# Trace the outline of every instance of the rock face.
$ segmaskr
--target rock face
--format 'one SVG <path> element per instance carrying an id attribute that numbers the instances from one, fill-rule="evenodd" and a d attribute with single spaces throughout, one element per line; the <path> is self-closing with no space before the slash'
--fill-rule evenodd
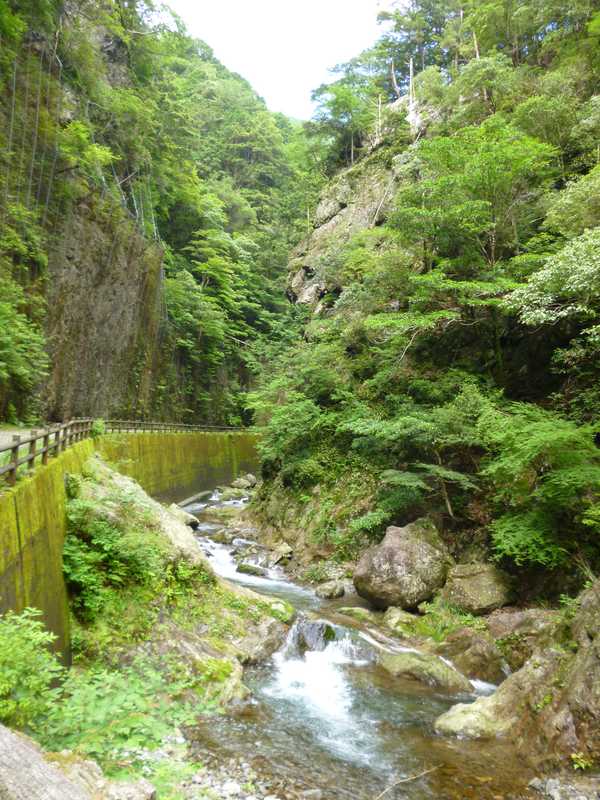
<path id="1" fill-rule="evenodd" d="M 162 251 L 157 246 L 148 244 L 135 227 L 118 213 L 100 213 L 97 205 L 78 204 L 75 213 L 69 214 L 55 232 L 57 245 L 49 253 L 48 272 L 47 322 L 51 369 L 45 393 L 47 419 L 67 419 L 78 416 L 117 416 L 124 407 L 144 408 L 150 401 L 153 383 L 153 364 L 158 353 L 155 343 L 160 321 L 160 304 Z"/>
<path id="2" fill-rule="evenodd" d="M 505 679 L 508 671 L 503 655 L 489 635 L 468 627 L 464 627 L 450 634 L 445 640 L 434 647 L 434 652 L 452 661 L 456 668 L 470 678 L 482 680 L 494 684 L 499 684 Z"/>
<path id="3" fill-rule="evenodd" d="M 531 656 L 536 649 L 550 645 L 560 623 L 560 613 L 554 610 L 537 608 L 524 609 L 512 608 L 505 608 L 494 612 L 486 620 L 486 625 L 490 634 L 496 642 L 511 670 L 515 671 L 521 668 Z"/>
<path id="4" fill-rule="evenodd" d="M 490 563 L 473 563 L 471 564 L 458 564 L 449 571 L 447 582 L 442 592 L 442 598 L 449 603 L 471 614 L 480 615 L 486 614 L 508 604 L 512 598 L 512 589 L 509 577 Z"/>
<path id="5" fill-rule="evenodd" d="M 435 591 L 443 586 L 452 560 L 435 527 L 429 520 L 422 519 L 403 527 L 389 527 L 382 542 L 366 551 L 360 560 L 354 574 L 354 584 L 358 594 L 370 601 L 375 607 L 384 609 L 390 606 L 397 606 L 403 609 L 414 609 L 423 601 L 431 599 Z"/>
<path id="6" fill-rule="evenodd" d="M 571 625 L 569 641 L 539 648 L 522 668 L 506 679 L 492 696 L 480 698 L 470 705 L 458 704 L 436 720 L 437 732 L 480 738 L 509 735 L 516 746 L 539 759 L 554 761 L 576 754 L 595 762 L 600 756 L 600 581 L 596 581 L 580 598 L 580 607 Z"/>
<path id="7" fill-rule="evenodd" d="M 268 574 L 266 569 L 256 564 L 249 562 L 241 562 L 237 567 L 237 572 L 244 574 L 260 577 L 264 577 Z"/>
<path id="8" fill-rule="evenodd" d="M 446 663 L 440 658 L 434 655 L 412 651 L 406 651 L 399 653 L 385 653 L 379 657 L 378 663 L 395 677 L 401 677 L 410 678 L 450 693 L 455 694 L 472 692 L 473 688 L 469 680 L 455 669 Z"/>
<path id="9" fill-rule="evenodd" d="M 146 779 L 126 784 L 106 780 L 96 762 L 80 759 L 72 754 L 55 755 L 56 763 L 48 761 L 39 747 L 25 736 L 17 735 L 0 724 L 0 799 L 5 800 L 156 800 L 156 790 Z"/>
<path id="10" fill-rule="evenodd" d="M 317 314 L 322 307 L 321 300 L 328 291 L 335 290 L 323 273 L 323 267 L 331 253 L 338 250 L 358 231 L 372 227 L 386 215 L 392 205 L 394 193 L 395 179 L 394 174 L 385 168 L 375 156 L 365 158 L 358 164 L 342 173 L 326 187 L 316 210 L 313 229 L 308 236 L 293 252 L 289 267 L 288 293 L 295 302 L 311 306 Z"/>

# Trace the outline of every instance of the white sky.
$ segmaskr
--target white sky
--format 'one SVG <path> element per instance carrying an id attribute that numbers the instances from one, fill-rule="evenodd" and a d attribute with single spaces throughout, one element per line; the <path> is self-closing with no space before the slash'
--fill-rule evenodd
<path id="1" fill-rule="evenodd" d="M 335 65 L 348 60 L 375 42 L 383 28 L 376 21 L 378 11 L 390 6 L 390 0 L 167 0 L 167 4 L 183 19 L 191 35 L 205 41 L 214 51 L 217 58 L 231 70 L 240 73 L 266 101 L 270 109 L 301 119 L 309 119 L 312 114 L 311 91 L 331 78 L 328 70 Z"/>

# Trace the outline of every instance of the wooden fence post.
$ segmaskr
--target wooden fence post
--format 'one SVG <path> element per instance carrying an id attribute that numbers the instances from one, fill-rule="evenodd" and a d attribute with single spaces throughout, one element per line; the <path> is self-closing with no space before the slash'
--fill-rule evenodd
<path id="1" fill-rule="evenodd" d="M 28 471 L 33 471 L 35 464 L 36 452 L 37 444 L 38 430 L 30 430 L 31 440 L 29 446 L 29 451 L 27 467 Z"/>
<path id="2" fill-rule="evenodd" d="M 43 441 L 42 464 L 44 465 L 48 464 L 50 436 L 50 433 L 48 427 L 44 431 Z"/>
<path id="3" fill-rule="evenodd" d="M 13 445 L 11 449 L 11 460 L 10 465 L 12 467 L 8 474 L 8 481 L 9 485 L 13 486 L 16 484 L 19 455 L 21 436 L 16 434 L 12 436 Z"/>

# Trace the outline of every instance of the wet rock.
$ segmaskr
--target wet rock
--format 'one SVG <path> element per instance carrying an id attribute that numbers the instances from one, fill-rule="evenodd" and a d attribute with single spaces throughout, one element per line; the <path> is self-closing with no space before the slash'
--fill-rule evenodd
<path id="1" fill-rule="evenodd" d="M 280 542 L 272 551 L 269 558 L 269 565 L 274 566 L 291 558 L 293 554 L 293 548 L 286 542 Z"/>
<path id="2" fill-rule="evenodd" d="M 579 609 L 571 624 L 570 639 L 543 646 L 536 650 L 524 666 L 505 680 L 492 696 L 479 699 L 468 707 L 459 703 L 435 722 L 438 732 L 480 738 L 501 735 L 510 736 L 511 742 L 528 754 L 557 762 L 573 754 L 592 763 L 600 759 L 600 580 L 580 596 Z"/>
<path id="3" fill-rule="evenodd" d="M 600 796 L 600 778 L 596 777 L 583 777 L 572 778 L 536 778 L 529 783 L 529 787 L 538 793 L 538 795 L 546 800 L 597 800 Z"/>
<path id="4" fill-rule="evenodd" d="M 487 614 L 506 605 L 511 601 L 513 594 L 511 583 L 509 577 L 493 565 L 488 563 L 474 563 L 470 564 L 459 564 L 451 568 L 448 574 L 447 581 L 441 594 L 442 598 L 448 603 L 474 615 L 480 615 Z"/>
<path id="5" fill-rule="evenodd" d="M 378 663 L 387 671 L 395 677 L 401 677 L 410 678 L 442 690 L 453 694 L 473 692 L 473 688 L 469 680 L 463 675 L 446 663 L 440 658 L 434 655 L 412 651 L 406 651 L 399 653 L 384 653 L 379 656 Z"/>
<path id="6" fill-rule="evenodd" d="M 344 607 L 337 609 L 337 613 L 342 614 L 358 621 L 359 622 L 374 624 L 379 624 L 381 620 L 377 614 L 367 609 L 360 607 Z"/>
<path id="7" fill-rule="evenodd" d="M 464 627 L 452 633 L 442 642 L 435 645 L 432 651 L 452 661 L 458 670 L 468 677 L 485 681 L 494 684 L 498 684 L 504 680 L 508 671 L 502 653 L 489 635 L 468 627 Z"/>
<path id="8" fill-rule="evenodd" d="M 364 553 L 357 566 L 353 580 L 358 594 L 370 601 L 375 607 L 384 609 L 390 606 L 397 606 L 403 609 L 414 609 L 423 601 L 431 599 L 436 590 L 443 586 L 452 560 L 433 523 L 425 518 L 401 528 L 393 526 L 389 527 L 381 544 L 371 547 Z"/>
<path id="9" fill-rule="evenodd" d="M 265 660 L 280 648 L 284 644 L 288 630 L 285 624 L 277 619 L 270 617 L 264 617 L 252 632 L 247 634 L 243 642 L 243 655 L 241 659 L 244 664 L 255 664 Z"/>
<path id="10" fill-rule="evenodd" d="M 209 538 L 218 543 L 227 545 L 231 544 L 235 535 L 226 528 L 222 528 L 212 532 L 208 533 Z"/>
<path id="11" fill-rule="evenodd" d="M 222 490 L 220 496 L 220 500 L 223 502 L 234 500 L 242 500 L 248 497 L 248 493 L 246 489 L 233 487 L 227 487 Z"/>
<path id="12" fill-rule="evenodd" d="M 199 523 L 198 519 L 194 515 L 189 513 L 173 502 L 168 508 L 168 511 L 177 519 L 184 524 L 187 525 L 193 529 L 197 529 Z"/>
<path id="13" fill-rule="evenodd" d="M 237 572 L 253 576 L 261 577 L 265 577 L 268 573 L 266 569 L 256 564 L 248 562 L 241 562 L 237 567 Z"/>
<path id="14" fill-rule="evenodd" d="M 418 618 L 417 616 L 393 606 L 388 608 L 383 617 L 383 625 L 397 635 L 404 636 L 410 633 L 410 628 Z"/>
<path id="15" fill-rule="evenodd" d="M 336 636 L 334 627 L 323 620 L 299 619 L 292 631 L 288 644 L 290 652 L 302 655 L 307 651 L 323 651 L 331 641 L 335 640 Z"/>
<path id="16" fill-rule="evenodd" d="M 329 581 L 319 585 L 315 592 L 318 597 L 324 599 L 335 599 L 344 596 L 345 590 L 343 582 L 339 581 Z"/>
<path id="17" fill-rule="evenodd" d="M 494 612 L 485 620 L 489 633 L 496 641 L 496 645 L 502 652 L 504 657 L 512 671 L 520 669 L 532 655 L 535 649 L 550 645 L 561 623 L 561 617 L 560 612 L 548 609 L 533 608 L 527 609 L 505 608 Z"/>

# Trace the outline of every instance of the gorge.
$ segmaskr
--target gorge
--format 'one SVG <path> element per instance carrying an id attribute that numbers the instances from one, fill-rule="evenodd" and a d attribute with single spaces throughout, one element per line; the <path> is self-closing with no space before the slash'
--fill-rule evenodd
<path id="1" fill-rule="evenodd" d="M 412 0 L 380 11 L 381 37 L 313 91 L 314 118 L 303 122 L 272 111 L 243 77 L 224 66 L 175 14 L 150 0 L 0 0 L 0 795 L 8 800 L 219 800 L 541 798 L 576 800 L 600 797 L 600 544 L 600 451 L 598 357 L 600 318 L 600 4 L 594 2 Z M 50 458 L 3 473 L 13 435 L 80 417 L 90 418 L 90 436 Z M 131 433 L 107 434 L 104 420 L 131 420 Z M 186 425 L 232 429 L 193 433 Z M 346 17 L 332 36 L 345 36 Z"/>

